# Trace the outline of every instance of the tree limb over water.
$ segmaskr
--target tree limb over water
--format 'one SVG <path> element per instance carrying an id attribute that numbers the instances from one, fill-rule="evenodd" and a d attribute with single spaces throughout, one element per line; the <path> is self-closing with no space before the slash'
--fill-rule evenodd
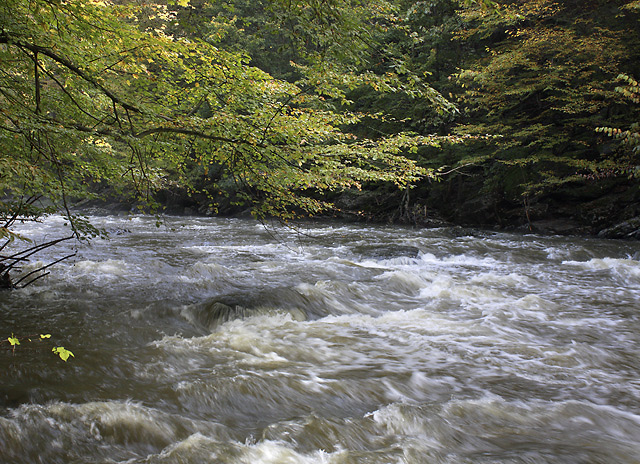
<path id="1" fill-rule="evenodd" d="M 242 190 L 237 200 L 251 208 L 256 216 L 289 219 L 301 214 L 316 214 L 332 206 L 321 194 L 359 187 L 368 182 L 387 182 L 404 188 L 432 173 L 405 155 L 420 146 L 438 143 L 432 138 L 403 133 L 370 139 L 351 131 L 364 118 L 377 118 L 381 115 L 352 111 L 345 96 L 348 89 L 365 86 L 388 93 L 435 94 L 432 88 L 405 87 L 393 72 L 381 75 L 326 61 L 326 66 L 307 66 L 312 60 L 296 65 L 298 80 L 283 80 L 251 65 L 245 52 L 226 51 L 212 40 L 186 36 L 174 20 L 178 12 L 159 4 L 140 5 L 74 0 L 67 2 L 7 0 L 0 9 L 0 60 L 6 64 L 0 72 L 0 195 L 11 200 L 4 205 L 7 217 L 13 216 L 12 205 L 24 204 L 31 197 L 46 197 L 53 208 L 68 217 L 75 235 L 82 236 L 69 211 L 71 200 L 99 198 L 103 191 L 135 203 L 147 211 L 155 207 L 154 194 L 158 189 L 178 187 L 190 193 L 201 192 L 215 208 L 212 192 L 221 190 L 217 182 L 232 182 Z M 53 212 L 31 208 L 35 218 Z M 212 27 L 230 27 L 216 22 Z"/>

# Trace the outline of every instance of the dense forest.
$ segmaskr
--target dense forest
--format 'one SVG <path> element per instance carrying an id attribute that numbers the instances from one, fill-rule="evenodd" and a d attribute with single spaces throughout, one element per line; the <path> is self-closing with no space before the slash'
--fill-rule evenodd
<path id="1" fill-rule="evenodd" d="M 69 221 L 72 238 L 100 234 L 73 207 L 101 201 L 149 212 L 197 212 L 211 215 L 250 212 L 256 217 L 288 220 L 309 215 L 424 225 L 448 223 L 569 233 L 597 233 L 609 237 L 638 237 L 640 226 L 640 89 L 640 2 L 523 0 L 505 1 L 291 0 L 167 0 L 5 0 L 0 7 L 0 240 L 0 251 L 21 236 L 12 230 L 16 223 L 61 212 Z"/>

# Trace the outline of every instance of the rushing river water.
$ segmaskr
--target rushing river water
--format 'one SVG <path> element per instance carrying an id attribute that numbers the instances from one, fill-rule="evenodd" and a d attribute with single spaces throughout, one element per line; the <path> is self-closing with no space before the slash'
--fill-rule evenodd
<path id="1" fill-rule="evenodd" d="M 78 256 L 53 267 L 51 275 L 22 290 L 0 293 L 0 336 L 51 332 L 51 342 L 23 342 L 13 355 L 5 343 L 0 354 L 0 463 L 167 463 L 303 463 L 428 463 L 640 463 L 640 243 L 444 229 L 427 229 L 314 223 L 299 230 L 278 229 L 276 234 L 253 221 L 198 218 L 169 218 L 157 229 L 154 217 L 95 217 L 95 223 L 111 231 L 111 239 L 82 244 L 67 243 L 39 257 L 45 264 L 75 248 Z M 42 239 L 63 235 L 62 220 L 52 219 L 29 228 Z M 76 355 L 65 364 L 50 352 L 54 345 L 63 345 Z"/>

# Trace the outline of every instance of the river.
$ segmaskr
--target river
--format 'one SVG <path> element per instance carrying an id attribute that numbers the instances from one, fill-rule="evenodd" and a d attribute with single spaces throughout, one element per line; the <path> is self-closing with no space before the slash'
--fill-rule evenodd
<path id="1" fill-rule="evenodd" d="M 14 354 L 4 343 L 0 352 L 0 463 L 125 463 L 129 464 L 192 463 L 464 464 L 469 463 L 640 463 L 640 243 L 572 237 L 547 237 L 450 228 L 428 229 L 309 222 L 298 229 L 268 228 L 248 219 L 166 218 L 158 228 L 154 217 L 95 216 L 94 223 L 110 232 L 110 240 L 62 244 L 38 257 L 44 264 L 75 249 L 77 257 L 54 266 L 50 275 L 21 290 L 0 293 L 0 336 L 51 333 L 49 341 L 23 341 Z M 54 218 L 24 228 L 41 240 L 63 235 L 63 220 Z M 76 355 L 65 364 L 50 351 L 60 344 Z"/>

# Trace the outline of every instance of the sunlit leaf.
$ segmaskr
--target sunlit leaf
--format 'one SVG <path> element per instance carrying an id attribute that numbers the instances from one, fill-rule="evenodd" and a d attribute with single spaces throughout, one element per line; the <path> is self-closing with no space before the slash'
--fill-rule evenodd
<path id="1" fill-rule="evenodd" d="M 56 347 L 52 348 L 52 351 L 59 356 L 62 360 L 66 362 L 70 356 L 75 357 L 73 353 L 63 347 Z"/>

